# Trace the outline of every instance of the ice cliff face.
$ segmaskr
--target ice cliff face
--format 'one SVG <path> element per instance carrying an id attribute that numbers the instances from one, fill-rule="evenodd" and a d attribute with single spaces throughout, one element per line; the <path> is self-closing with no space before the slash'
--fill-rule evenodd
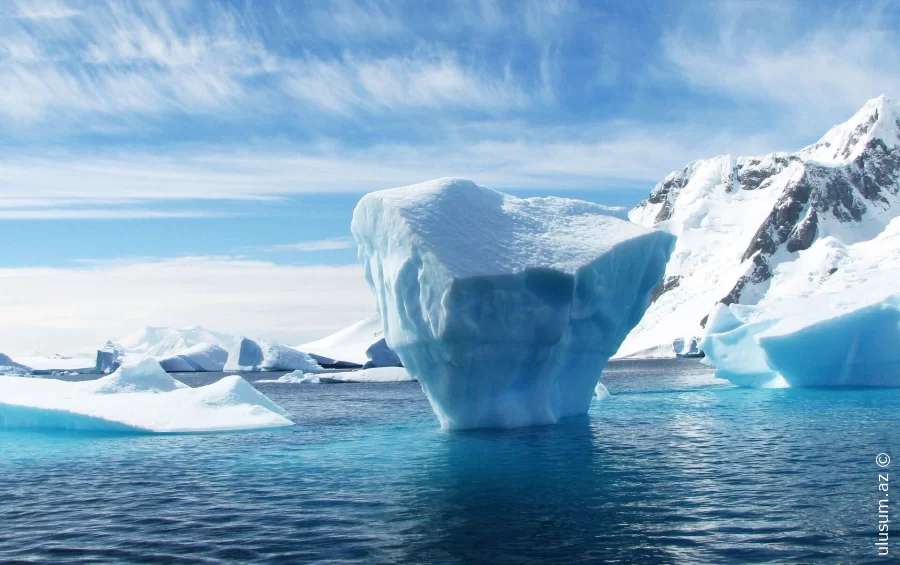
<path id="1" fill-rule="evenodd" d="M 351 229 L 357 241 L 366 277 L 373 289 L 388 345 L 398 354 L 405 368 L 420 382 L 443 428 L 509 427 L 553 423 L 562 417 L 586 413 L 604 365 L 645 311 L 650 293 L 659 281 L 674 241 L 666 232 L 650 230 L 611 216 L 608 209 L 585 202 L 558 198 L 518 199 L 462 179 L 442 179 L 417 185 L 372 193 L 362 198 L 354 212 Z"/>
<path id="2" fill-rule="evenodd" d="M 716 303 L 755 305 L 766 295 L 778 266 L 795 261 L 818 240 L 830 237 L 845 245 L 874 239 L 900 211 L 900 103 L 881 97 L 870 101 L 846 123 L 834 127 L 818 142 L 795 153 L 774 153 L 757 157 L 721 157 L 689 163 L 682 171 L 673 172 L 655 187 L 647 199 L 630 212 L 629 218 L 639 224 L 669 231 L 679 238 L 662 282 L 654 291 L 651 305 L 644 318 L 627 339 L 618 353 L 622 357 L 680 340 L 685 343 L 703 335 L 707 316 Z"/>

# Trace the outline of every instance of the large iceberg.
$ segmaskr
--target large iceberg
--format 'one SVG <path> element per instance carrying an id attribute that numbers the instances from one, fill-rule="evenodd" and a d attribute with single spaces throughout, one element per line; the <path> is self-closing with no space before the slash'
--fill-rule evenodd
<path id="1" fill-rule="evenodd" d="M 15 362 L 7 355 L 0 353 L 0 375 L 13 375 L 22 376 L 30 374 L 32 371 L 31 367 Z"/>
<path id="2" fill-rule="evenodd" d="M 323 370 L 314 359 L 305 353 L 285 346 L 260 341 L 258 342 L 245 337 L 239 337 L 234 343 L 228 354 L 224 370 L 229 371 L 255 372 L 260 371 L 289 371 L 300 370 L 306 372 L 317 372 Z"/>
<path id="3" fill-rule="evenodd" d="M 776 269 L 768 294 L 756 305 L 719 305 L 708 315 L 707 334 L 699 346 L 707 354 L 704 362 L 716 366 L 718 376 L 742 386 L 761 387 L 900 386 L 900 218 L 896 218 L 875 239 L 846 246 L 831 236 L 818 240 L 792 263 L 783 264 Z"/>
<path id="4" fill-rule="evenodd" d="M 397 353 L 410 374 L 419 380 L 443 428 L 509 427 L 553 423 L 561 417 L 586 413 L 604 365 L 647 308 L 650 293 L 660 280 L 675 240 L 671 234 L 644 228 L 611 216 L 608 208 L 585 202 L 559 198 L 516 198 L 461 179 L 444 179 L 365 195 L 355 209 L 351 227 L 368 282 L 374 290 L 388 345 Z"/>
<path id="5" fill-rule="evenodd" d="M 158 359 L 161 366 L 168 372 L 214 372 L 223 371 L 229 355 L 228 351 L 217 345 L 209 343 L 201 343 L 178 352 L 172 355 Z"/>
<path id="6" fill-rule="evenodd" d="M 169 376 L 155 360 L 147 358 L 135 363 L 125 363 L 113 374 L 93 381 L 70 382 L 53 379 L 10 377 L 0 379 L 0 428 L 26 428 L 150 432 L 191 432 L 240 430 L 288 426 L 293 424 L 286 412 L 238 375 L 228 376 L 210 385 L 192 388 Z"/>

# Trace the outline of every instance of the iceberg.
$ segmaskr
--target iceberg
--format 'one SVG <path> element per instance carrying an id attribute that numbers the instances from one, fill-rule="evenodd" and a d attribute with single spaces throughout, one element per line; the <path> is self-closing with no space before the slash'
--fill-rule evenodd
<path id="1" fill-rule="evenodd" d="M 370 346 L 366 351 L 368 360 L 362 368 L 365 369 L 383 367 L 401 367 L 402 363 L 399 357 L 387 344 L 384 337 Z"/>
<path id="2" fill-rule="evenodd" d="M 241 337 L 236 340 L 228 353 L 228 357 L 224 367 L 225 371 L 255 372 L 262 371 L 289 371 L 300 370 L 304 372 L 317 372 L 323 370 L 314 359 L 305 353 L 282 345 L 268 343 L 263 341 L 257 342 L 245 337 Z"/>
<path id="3" fill-rule="evenodd" d="M 146 432 L 199 432 L 243 430 L 289 426 L 293 424 L 286 412 L 238 375 L 227 376 L 212 384 L 193 389 L 169 376 L 155 360 L 146 358 L 134 363 L 125 363 L 113 374 L 93 381 L 77 382 L 16 377 L 0 378 L 0 428 L 22 428 Z"/>
<path id="4" fill-rule="evenodd" d="M 304 371 L 297 370 L 290 373 L 285 374 L 276 379 L 260 379 L 255 381 L 254 384 L 302 384 L 306 383 L 319 384 L 318 376 L 314 374 L 307 375 L 302 372 Z"/>
<path id="5" fill-rule="evenodd" d="M 122 362 L 125 354 L 123 350 L 115 345 L 112 341 L 107 341 L 103 348 L 97 351 L 95 365 L 95 372 L 99 373 L 108 374 L 118 369 Z"/>
<path id="6" fill-rule="evenodd" d="M 716 366 L 716 375 L 741 386 L 758 387 L 788 386 L 793 387 L 867 387 L 900 386 L 900 295 L 897 282 L 900 278 L 900 218 L 895 218 L 876 238 L 847 246 L 830 237 L 819 240 L 792 262 L 783 264 L 775 271 L 770 289 L 757 305 L 717 305 L 708 318 L 706 335 L 699 345 L 706 355 L 703 363 Z"/>
<path id="7" fill-rule="evenodd" d="M 166 372 L 216 372 L 223 371 L 229 355 L 228 351 L 217 345 L 209 343 L 202 343 L 193 346 L 169 356 L 157 360 Z"/>
<path id="8" fill-rule="evenodd" d="M 10 357 L 4 354 L 0 353 L 0 375 L 13 375 L 22 376 L 31 374 L 32 370 L 30 367 L 13 361 Z"/>
<path id="9" fill-rule="evenodd" d="M 404 382 L 413 382 L 417 380 L 402 367 L 379 367 L 352 371 L 345 371 L 317 375 L 319 383 L 381 383 Z"/>
<path id="10" fill-rule="evenodd" d="M 354 210 L 351 229 L 383 323 L 387 344 L 395 351 L 410 374 L 420 382 L 443 429 L 525 426 L 554 423 L 563 417 L 586 413 L 603 367 L 648 307 L 650 294 L 661 278 L 676 238 L 670 234 L 645 228 L 612 216 L 609 209 L 587 202 L 553 197 L 520 199 L 459 179 L 444 179 L 371 193 L 363 197 Z"/>

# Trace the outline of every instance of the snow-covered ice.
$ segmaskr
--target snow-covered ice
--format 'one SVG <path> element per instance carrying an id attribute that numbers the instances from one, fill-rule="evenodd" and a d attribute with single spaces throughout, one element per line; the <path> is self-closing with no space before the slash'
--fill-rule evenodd
<path id="1" fill-rule="evenodd" d="M 260 379 L 255 381 L 254 384 L 318 384 L 319 380 L 317 374 L 305 374 L 303 371 L 297 370 L 290 373 L 285 374 L 276 379 Z"/>
<path id="2" fill-rule="evenodd" d="M 705 363 L 716 366 L 718 376 L 743 386 L 814 386 L 900 386 L 900 231 L 900 218 L 896 218 L 874 240 L 845 245 L 830 237 L 819 240 L 792 262 L 783 264 L 775 271 L 769 291 L 757 305 L 718 305 L 707 321 L 708 334 L 700 344 L 706 355 Z"/>
<path id="3" fill-rule="evenodd" d="M 364 196 L 355 209 L 351 229 L 359 245 L 359 255 L 385 327 L 385 337 L 410 373 L 419 380 L 443 428 L 509 427 L 553 423 L 562 417 L 586 413 L 604 365 L 647 308 L 650 293 L 661 278 L 675 237 L 618 219 L 606 208 L 590 203 L 560 198 L 515 198 L 462 179 L 442 179 L 412 186 L 376 192 Z"/>
<path id="4" fill-rule="evenodd" d="M 30 374 L 32 372 L 32 368 L 14 361 L 7 355 L 0 353 L 0 376 L 5 375 L 15 375 L 22 376 Z"/>
<path id="5" fill-rule="evenodd" d="M 114 341 L 120 347 L 132 358 L 148 357 L 165 358 L 200 344 L 212 344 L 226 349 L 234 342 L 234 337 L 224 333 L 208 330 L 198 326 L 192 326 L 187 328 L 155 327 L 145 327 L 124 337 Z"/>
<path id="6" fill-rule="evenodd" d="M 193 389 L 169 376 L 155 360 L 147 358 L 133 364 L 126 362 L 114 374 L 92 381 L 81 382 L 15 377 L 0 378 L 0 428 L 33 428 L 83 430 L 151 432 L 192 432 L 223 431 L 278 427 L 293 425 L 287 413 L 238 375 L 227 376 L 212 384 Z"/>
<path id="7" fill-rule="evenodd" d="M 319 382 L 324 383 L 380 383 L 403 382 L 411 382 L 417 380 L 402 367 L 379 367 L 352 371 L 348 371 L 325 373 L 318 375 Z"/>
<path id="8" fill-rule="evenodd" d="M 258 342 L 245 337 L 239 337 L 230 348 L 224 370 L 249 372 L 264 371 L 287 371 L 300 370 L 306 372 L 316 372 L 322 370 L 316 361 L 306 353 L 284 346 L 262 341 Z"/>
<path id="9" fill-rule="evenodd" d="M 834 243 L 846 246 L 875 239 L 900 212 L 900 102 L 881 97 L 868 101 L 852 118 L 828 131 L 819 141 L 795 153 L 771 153 L 759 156 L 737 157 L 726 155 L 695 161 L 665 177 L 642 203 L 629 213 L 635 223 L 668 231 L 679 237 L 661 285 L 654 292 L 650 308 L 617 353 L 617 357 L 637 357 L 680 339 L 686 344 L 705 333 L 703 322 L 716 303 L 755 305 L 770 292 L 774 273 L 780 266 L 797 261 L 817 241 L 831 238 Z"/>
<path id="10" fill-rule="evenodd" d="M 319 360 L 320 364 L 336 364 L 341 362 L 361 366 L 367 363 L 370 359 L 367 353 L 368 349 L 383 339 L 384 333 L 380 316 L 376 314 L 335 333 L 318 340 L 296 346 L 296 349 L 324 359 Z"/>
<path id="11" fill-rule="evenodd" d="M 209 343 L 202 343 L 193 346 L 169 356 L 158 359 L 161 366 L 168 372 L 214 372 L 223 371 L 228 358 L 228 351 L 217 345 Z"/>

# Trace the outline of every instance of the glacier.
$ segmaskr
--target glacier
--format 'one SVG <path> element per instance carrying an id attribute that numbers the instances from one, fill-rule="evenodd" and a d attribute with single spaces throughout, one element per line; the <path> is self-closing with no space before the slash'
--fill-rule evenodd
<path id="1" fill-rule="evenodd" d="M 228 357 L 224 367 L 225 371 L 255 372 L 260 371 L 289 371 L 300 370 L 304 372 L 317 372 L 322 370 L 321 366 L 310 356 L 300 351 L 284 346 L 262 341 L 258 342 L 246 337 L 239 337 L 234 343 L 228 352 Z"/>
<path id="2" fill-rule="evenodd" d="M 191 388 L 169 376 L 155 360 L 146 358 L 134 363 L 126 362 L 113 374 L 92 381 L 70 382 L 47 378 L 6 377 L 0 380 L 0 428 L 51 429 L 132 432 L 196 432 L 229 431 L 279 427 L 293 425 L 288 413 L 239 376 L 233 374 L 207 386 Z"/>
<path id="3" fill-rule="evenodd" d="M 821 239 L 799 253 L 798 259 L 775 268 L 768 294 L 755 305 L 718 304 L 710 315 L 700 348 L 707 354 L 704 363 L 716 366 L 716 375 L 741 386 L 756 387 L 859 387 L 900 386 L 900 218 L 896 218 L 873 240 L 846 245 L 831 236 Z"/>
<path id="4" fill-rule="evenodd" d="M 366 194 L 355 207 L 351 227 L 367 280 L 373 290 L 388 345 L 396 352 L 409 373 L 419 381 L 443 429 L 525 426 L 554 423 L 563 417 L 586 413 L 606 362 L 646 310 L 651 292 L 661 278 L 676 238 L 666 232 L 651 230 L 619 219 L 607 208 L 587 202 L 554 197 L 521 199 L 480 186 L 469 180 L 450 178 Z"/>
<path id="5" fill-rule="evenodd" d="M 201 343 L 165 357 L 156 359 L 167 372 L 216 372 L 223 371 L 229 355 L 228 351 L 217 345 L 209 343 Z"/>

